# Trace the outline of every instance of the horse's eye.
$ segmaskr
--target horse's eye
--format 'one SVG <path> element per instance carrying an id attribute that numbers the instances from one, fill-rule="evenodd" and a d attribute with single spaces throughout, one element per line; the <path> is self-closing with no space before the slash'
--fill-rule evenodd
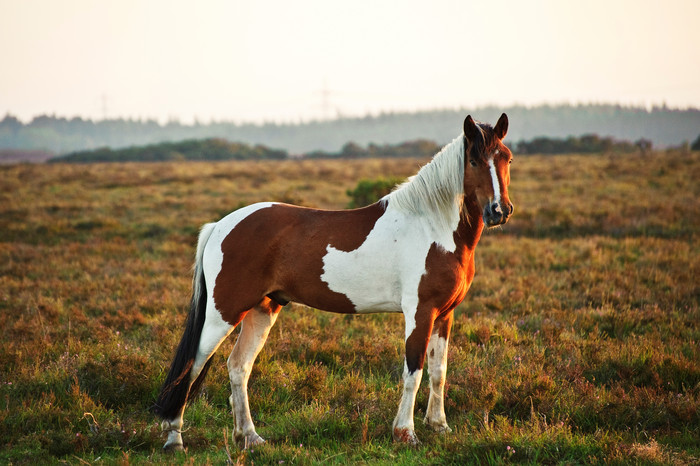
<path id="1" fill-rule="evenodd" d="M 512 164 L 512 160 L 511 158 L 508 162 L 509 165 Z"/>
<path id="2" fill-rule="evenodd" d="M 472 167 L 476 167 L 477 166 L 477 162 L 473 159 L 470 160 L 470 164 Z"/>

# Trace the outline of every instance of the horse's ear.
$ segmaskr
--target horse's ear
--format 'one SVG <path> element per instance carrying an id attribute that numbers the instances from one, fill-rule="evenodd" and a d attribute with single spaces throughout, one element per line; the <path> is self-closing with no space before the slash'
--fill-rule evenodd
<path id="1" fill-rule="evenodd" d="M 494 129 L 494 133 L 499 140 L 503 140 L 507 133 L 508 128 L 508 124 L 509 124 L 507 115 L 504 112 L 499 119 Z"/>
<path id="2" fill-rule="evenodd" d="M 476 140 L 481 137 L 481 130 L 477 126 L 475 122 L 469 114 L 465 120 L 463 125 L 464 133 L 468 141 L 472 143 Z"/>

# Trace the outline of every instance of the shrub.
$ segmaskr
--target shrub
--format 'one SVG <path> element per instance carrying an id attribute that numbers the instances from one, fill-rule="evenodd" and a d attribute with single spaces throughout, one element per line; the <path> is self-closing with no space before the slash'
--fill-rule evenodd
<path id="1" fill-rule="evenodd" d="M 698 135 L 698 136 L 691 146 L 691 150 L 698 151 L 700 151 L 700 135 Z"/>
<path id="2" fill-rule="evenodd" d="M 394 187 L 403 180 L 399 178 L 392 177 L 388 178 L 379 178 L 372 180 L 364 179 L 359 181 L 355 189 L 346 191 L 352 199 L 348 206 L 350 208 L 356 208 L 365 206 L 376 202 L 383 197 L 391 192 Z"/>

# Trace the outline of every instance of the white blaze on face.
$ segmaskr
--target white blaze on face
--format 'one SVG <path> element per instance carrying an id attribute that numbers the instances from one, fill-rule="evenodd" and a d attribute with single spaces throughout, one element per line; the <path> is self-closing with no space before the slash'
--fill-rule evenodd
<path id="1" fill-rule="evenodd" d="M 488 162 L 492 179 L 493 186 L 494 196 L 493 202 L 500 205 L 501 194 L 500 191 L 500 185 L 495 165 L 494 158 L 490 158 Z"/>

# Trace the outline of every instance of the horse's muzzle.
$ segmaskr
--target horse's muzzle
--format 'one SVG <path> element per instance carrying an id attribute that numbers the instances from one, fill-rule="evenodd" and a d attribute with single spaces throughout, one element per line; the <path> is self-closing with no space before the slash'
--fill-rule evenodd
<path id="1" fill-rule="evenodd" d="M 485 207 L 483 213 L 483 218 L 484 222 L 487 227 L 492 227 L 504 224 L 508 221 L 514 210 L 513 204 L 509 202 L 506 203 L 492 202 Z"/>

